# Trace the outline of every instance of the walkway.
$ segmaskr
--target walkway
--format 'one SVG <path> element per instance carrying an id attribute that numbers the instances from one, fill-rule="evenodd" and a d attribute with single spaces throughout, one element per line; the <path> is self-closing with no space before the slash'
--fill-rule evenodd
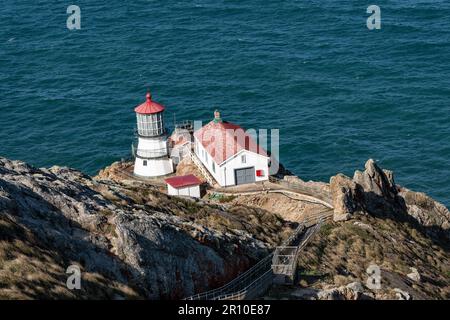
<path id="1" fill-rule="evenodd" d="M 254 266 L 227 284 L 219 288 L 189 297 L 185 300 L 233 300 L 254 299 L 265 293 L 269 289 L 273 282 L 274 278 L 274 273 L 272 267 L 273 261 L 277 261 L 277 257 L 273 252 L 260 261 Z M 297 251 L 298 252 L 305 246 L 313 234 L 319 229 L 320 225 L 323 221 L 332 217 L 332 210 L 327 210 L 311 216 L 304 219 L 293 233 L 287 240 L 283 242 L 282 246 L 287 246 L 292 244 L 300 238 Z"/>

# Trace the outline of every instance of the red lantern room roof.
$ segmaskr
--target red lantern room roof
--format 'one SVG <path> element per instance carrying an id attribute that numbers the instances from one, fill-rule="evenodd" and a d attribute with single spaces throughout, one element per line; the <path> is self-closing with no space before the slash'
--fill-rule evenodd
<path id="1" fill-rule="evenodd" d="M 140 105 L 135 108 L 135 112 L 141 114 L 152 114 L 159 113 L 163 111 L 164 111 L 165 107 L 160 104 L 156 102 L 152 101 L 150 92 L 148 92 L 146 96 L 146 101 Z"/>

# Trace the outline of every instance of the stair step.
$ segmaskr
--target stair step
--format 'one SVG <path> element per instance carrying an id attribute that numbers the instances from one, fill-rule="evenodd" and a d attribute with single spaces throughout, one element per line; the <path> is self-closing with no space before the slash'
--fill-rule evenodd
<path id="1" fill-rule="evenodd" d="M 215 180 L 212 176 L 206 169 L 199 159 L 198 158 L 192 151 L 193 150 L 189 149 L 188 152 L 191 159 L 196 166 L 197 166 L 204 177 L 211 186 L 213 186 L 216 184 Z"/>

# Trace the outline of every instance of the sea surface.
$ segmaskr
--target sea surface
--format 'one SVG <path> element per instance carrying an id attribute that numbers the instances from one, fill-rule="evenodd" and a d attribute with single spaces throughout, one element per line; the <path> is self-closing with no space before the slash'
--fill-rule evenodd
<path id="1" fill-rule="evenodd" d="M 143 100 L 149 86 L 155 99 L 166 106 L 166 122 L 170 128 L 175 120 L 191 119 L 209 121 L 218 107 L 224 119 L 248 128 L 280 129 L 280 161 L 303 179 L 328 181 L 330 176 L 340 172 L 352 176 L 355 169 L 362 169 L 367 158 L 374 158 L 382 167 L 394 170 L 397 183 L 417 191 L 424 191 L 450 207 L 450 1 L 375 0 L 365 1 L 292 0 L 288 1 L 231 1 L 209 0 L 177 1 L 86 1 L 23 1 L 3 0 L 0 4 L 0 156 L 23 160 L 37 166 L 66 165 L 93 174 L 114 161 L 130 156 L 135 122 L 133 108 Z M 381 7 L 381 30 L 369 30 L 366 25 L 367 6 L 375 4 Z M 81 8 L 81 30 L 68 30 L 66 9 L 72 3 Z"/>

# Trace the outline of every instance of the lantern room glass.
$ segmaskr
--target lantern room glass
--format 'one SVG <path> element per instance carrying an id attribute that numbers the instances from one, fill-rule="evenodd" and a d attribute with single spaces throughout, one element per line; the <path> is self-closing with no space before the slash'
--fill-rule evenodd
<path id="1" fill-rule="evenodd" d="M 145 136 L 149 137 L 162 135 L 164 132 L 164 126 L 162 113 L 156 113 L 154 114 L 137 114 L 137 120 L 138 134 L 141 136 Z"/>

